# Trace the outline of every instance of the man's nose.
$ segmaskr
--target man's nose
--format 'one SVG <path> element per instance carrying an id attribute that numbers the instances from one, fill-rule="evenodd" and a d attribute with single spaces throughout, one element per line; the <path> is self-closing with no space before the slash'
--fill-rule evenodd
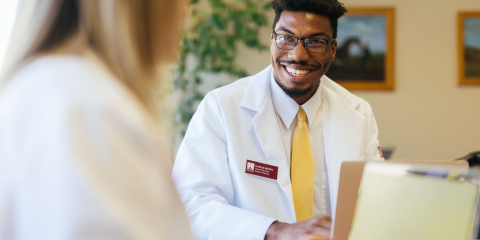
<path id="1" fill-rule="evenodd" d="M 307 61 L 309 58 L 309 54 L 304 46 L 303 41 L 304 40 L 300 40 L 295 48 L 289 51 L 287 56 L 291 59 L 297 61 Z"/>

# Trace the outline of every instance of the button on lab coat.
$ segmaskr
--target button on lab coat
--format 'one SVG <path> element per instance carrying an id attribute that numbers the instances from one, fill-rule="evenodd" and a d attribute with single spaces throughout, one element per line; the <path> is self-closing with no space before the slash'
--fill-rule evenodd
<path id="1" fill-rule="evenodd" d="M 270 66 L 261 72 L 210 92 L 205 97 L 191 121 L 183 141 L 178 151 L 173 171 L 173 176 L 181 197 L 191 221 L 193 231 L 198 239 L 264 239 L 266 231 L 272 222 L 276 220 L 283 222 L 292 223 L 296 222 L 290 177 L 290 171 L 269 89 L 269 83 L 272 67 Z M 341 163 L 348 160 L 382 159 L 379 152 L 378 129 L 370 105 L 365 101 L 355 96 L 323 75 L 320 85 L 323 99 L 324 145 L 325 155 L 333 218 L 335 213 Z M 247 160 L 278 166 L 278 179 L 274 180 L 245 173 Z"/>

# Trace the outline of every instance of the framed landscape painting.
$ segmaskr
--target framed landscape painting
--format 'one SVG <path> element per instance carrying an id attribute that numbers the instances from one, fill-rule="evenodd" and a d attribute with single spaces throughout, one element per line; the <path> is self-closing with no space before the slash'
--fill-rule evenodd
<path id="1" fill-rule="evenodd" d="M 476 84 L 480 84 L 480 11 L 475 12 L 458 12 L 458 26 L 457 28 L 458 32 L 458 69 L 458 83 L 462 85 Z"/>
<path id="2" fill-rule="evenodd" d="M 336 58 L 331 64 L 330 68 L 326 74 L 330 78 L 341 85 L 350 90 L 394 90 L 394 18 L 395 10 L 392 8 L 351 8 L 347 7 L 348 13 L 339 19 L 338 23 L 337 46 Z"/>

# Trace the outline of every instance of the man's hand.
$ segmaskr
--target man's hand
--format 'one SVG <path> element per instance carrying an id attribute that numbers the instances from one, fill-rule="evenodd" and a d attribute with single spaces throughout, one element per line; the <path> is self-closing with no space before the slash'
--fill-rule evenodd
<path id="1" fill-rule="evenodd" d="M 331 223 L 331 218 L 325 215 L 300 222 L 292 224 L 284 223 L 276 221 L 271 224 L 266 233 L 265 240 L 283 240 L 312 239 L 329 239 L 330 235 Z"/>

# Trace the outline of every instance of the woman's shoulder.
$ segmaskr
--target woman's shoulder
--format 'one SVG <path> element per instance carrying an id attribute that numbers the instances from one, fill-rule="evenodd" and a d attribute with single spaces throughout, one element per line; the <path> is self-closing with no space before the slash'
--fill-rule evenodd
<path id="1" fill-rule="evenodd" d="M 125 90 L 120 81 L 113 75 L 109 73 L 107 69 L 97 62 L 86 56 L 68 55 L 47 55 L 39 57 L 20 67 L 5 83 L 2 90 L 7 90 L 11 91 L 16 90 L 29 94 L 61 97 L 67 99 L 89 95 L 90 100 L 95 95 L 114 96 L 110 94 L 103 95 L 105 93 L 116 91 L 123 94 Z"/>
<path id="2" fill-rule="evenodd" d="M 95 115 L 112 114 L 124 118 L 128 118 L 129 122 L 143 125 L 150 116 L 145 108 L 134 94 L 95 57 L 86 55 L 79 56 L 75 55 L 46 55 L 31 61 L 18 69 L 0 88 L 0 112 L 7 112 L 11 115 L 26 115 L 34 117 L 38 115 L 64 115 L 74 111 L 89 115 Z"/>
<path id="3" fill-rule="evenodd" d="M 84 104 L 110 104 L 134 102 L 134 105 L 142 105 L 133 93 L 97 59 L 93 56 L 89 55 L 46 55 L 38 58 L 19 68 L 6 82 L 0 89 L 5 94 L 9 92 L 33 100 L 37 97 L 43 99 L 62 100 L 62 102 L 71 103 L 80 102 Z"/>

